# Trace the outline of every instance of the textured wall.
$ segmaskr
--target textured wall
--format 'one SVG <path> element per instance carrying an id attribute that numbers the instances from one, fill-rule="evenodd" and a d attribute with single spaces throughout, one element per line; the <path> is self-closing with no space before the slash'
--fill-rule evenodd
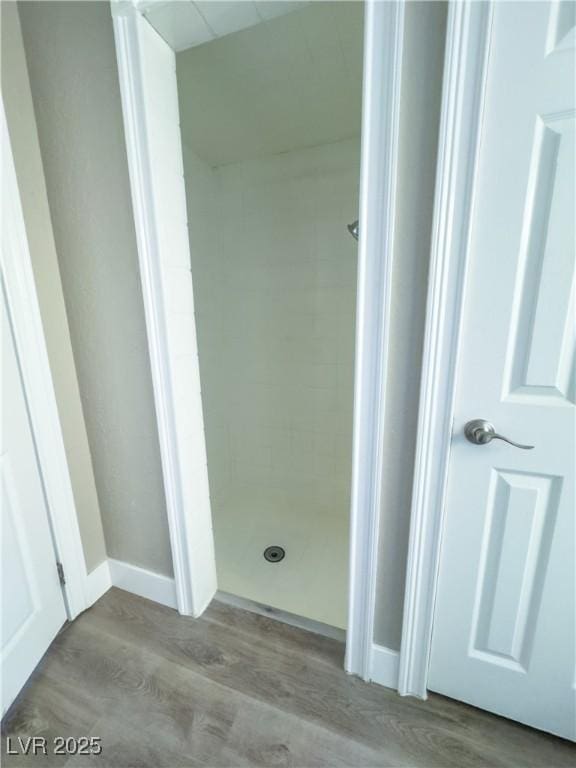
<path id="1" fill-rule="evenodd" d="M 27 232 L 28 240 L 62 430 L 78 517 L 87 570 L 91 572 L 106 556 L 105 543 L 92 465 L 74 362 L 48 202 L 46 187 L 18 13 L 16 3 L 1 3 L 1 54 L 2 96 L 7 118 Z"/>
<path id="2" fill-rule="evenodd" d="M 398 169 L 398 190 L 392 294 L 390 351 L 387 386 L 385 442 L 383 452 L 383 483 L 376 614 L 375 621 L 375 641 L 397 650 L 400 645 L 418 407 L 432 218 L 433 210 L 439 114 L 441 95 L 446 12 L 447 4 L 434 2 L 410 2 L 406 7 Z"/>
<path id="3" fill-rule="evenodd" d="M 128 176 L 119 87 L 110 8 L 107 2 L 24 2 L 19 6 L 49 201 L 68 318 L 104 528 L 108 555 L 167 575 L 172 570 L 156 424 Z"/>

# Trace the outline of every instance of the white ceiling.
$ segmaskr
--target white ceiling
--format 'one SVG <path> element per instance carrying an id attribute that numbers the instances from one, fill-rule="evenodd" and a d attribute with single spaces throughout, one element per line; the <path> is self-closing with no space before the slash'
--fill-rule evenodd
<path id="1" fill-rule="evenodd" d="M 176 58 L 182 138 L 184 144 L 212 166 L 328 143 L 359 135 L 361 122 L 362 61 L 363 45 L 363 2 L 301 2 L 297 10 L 178 53 Z M 238 2 L 242 6 L 252 3 Z"/>
<path id="2" fill-rule="evenodd" d="M 136 0 L 137 8 L 170 46 L 178 52 L 281 16 L 307 4 L 301 0 L 297 2 L 285 2 L 281 0 L 272 0 L 257 2 L 250 0 L 236 0 L 232 2 L 221 0 L 210 0 L 196 3 L 192 0 Z"/>

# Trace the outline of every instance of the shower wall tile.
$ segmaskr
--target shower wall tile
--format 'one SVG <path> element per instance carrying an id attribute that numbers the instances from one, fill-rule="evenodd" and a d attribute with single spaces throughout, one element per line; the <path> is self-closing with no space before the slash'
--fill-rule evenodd
<path id="1" fill-rule="evenodd" d="M 247 572 L 254 541 L 299 540 L 330 538 L 330 532 L 346 527 L 350 500 L 355 303 L 356 297 L 356 246 L 345 227 L 358 215 L 359 139 L 353 139 L 212 169 L 184 146 L 190 244 L 210 492 L 216 536 L 220 588 L 266 602 L 273 580 L 277 590 L 290 590 L 290 583 L 281 586 L 276 578 L 262 584 L 262 594 L 242 592 L 244 586 L 255 582 Z M 339 553 L 339 576 L 323 574 L 325 590 L 346 577 L 346 551 Z M 339 601 L 337 624 L 345 626 L 345 589 L 325 595 L 326 601 Z M 306 615 L 305 604 L 298 609 L 298 597 L 285 595 L 286 605 Z M 241 529 L 243 544 L 236 549 L 230 542 Z M 186 429 L 193 429 L 198 417 L 190 413 Z M 173 290 L 175 308 L 180 305 L 176 285 Z"/>

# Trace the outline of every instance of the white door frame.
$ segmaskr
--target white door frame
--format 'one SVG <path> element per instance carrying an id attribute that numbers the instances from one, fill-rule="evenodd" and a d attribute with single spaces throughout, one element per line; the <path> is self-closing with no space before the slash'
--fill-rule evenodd
<path id="1" fill-rule="evenodd" d="M 55 560 L 63 564 L 66 582 L 63 587 L 67 616 L 71 620 L 88 607 L 87 596 L 87 575 L 75 504 L 48 357 L 34 278 L 26 231 L 4 106 L 2 101 L 1 151 L 2 189 L 2 246 L 0 260 L 2 289 L 5 293 L 24 389 L 34 442 L 48 510 L 53 542 L 46 542 L 46 546 L 55 547 Z"/>
<path id="2" fill-rule="evenodd" d="M 400 694 L 426 697 L 441 535 L 445 510 L 446 482 L 451 447 L 455 381 L 470 230 L 486 81 L 493 7 L 491 3 L 467 2 L 451 2 L 449 8 L 432 240 L 429 285 L 410 529 L 398 688 Z"/>
<path id="3" fill-rule="evenodd" d="M 382 451 L 386 416 L 385 412 L 395 215 L 404 21 L 404 3 L 369 1 L 365 3 L 363 98 L 357 293 L 351 508 L 348 620 L 345 670 L 368 680 L 372 679 L 396 687 L 396 658 L 391 656 L 391 668 L 383 677 L 375 672 L 374 643 L 374 622 L 376 603 L 377 566 L 382 476 Z M 388 649 L 381 649 L 389 656 Z"/>
<path id="4" fill-rule="evenodd" d="M 381 449 L 385 415 L 383 409 L 388 341 L 397 154 L 404 9 L 403 3 L 368 0 L 365 5 L 365 26 L 360 221 L 354 420 L 348 632 L 346 670 L 369 679 L 371 675 L 381 468 Z M 186 596 L 192 592 L 193 564 L 187 552 L 187 531 L 194 531 L 191 509 L 183 502 L 181 467 L 185 466 L 176 435 L 174 389 L 169 361 L 166 310 L 162 297 L 162 265 L 158 239 L 154 229 L 156 180 L 151 170 L 150 148 L 145 128 L 146 116 L 142 88 L 143 70 L 136 26 L 138 1 L 111 0 L 136 230 L 166 496 L 179 611 L 193 614 Z"/>
<path id="5" fill-rule="evenodd" d="M 145 71 L 162 64 L 155 59 L 150 59 L 141 35 L 138 0 L 110 0 L 112 12 L 134 218 L 159 440 L 178 611 L 184 615 L 200 616 L 217 589 L 211 524 L 200 518 L 185 493 L 185 471 L 191 469 L 191 457 L 178 436 L 178 415 L 188 411 L 188 405 L 175 397 L 178 390 L 170 349 L 174 341 L 170 327 L 169 312 L 164 296 L 164 284 L 167 279 L 166 247 L 161 238 L 163 215 L 159 202 L 165 192 L 154 172 L 154 155 L 148 131 Z M 176 104 L 172 116 L 164 116 L 165 123 L 170 125 L 171 135 L 167 141 L 175 141 L 180 135 L 178 110 Z M 185 218 L 171 222 L 172 229 L 181 228 L 176 239 L 188 250 L 188 231 Z M 171 72 L 159 71 L 159 79 L 177 93 L 176 72 L 174 65 Z M 184 186 L 182 177 L 177 188 L 170 190 L 172 198 L 186 210 Z M 194 547 L 199 538 L 210 541 L 201 557 L 197 556 Z M 189 304 L 193 306 L 192 283 L 187 288 Z M 188 325 L 191 335 L 196 333 L 191 321 Z M 175 159 L 172 153 L 167 155 L 167 164 Z M 197 585 L 204 582 L 200 594 Z"/>

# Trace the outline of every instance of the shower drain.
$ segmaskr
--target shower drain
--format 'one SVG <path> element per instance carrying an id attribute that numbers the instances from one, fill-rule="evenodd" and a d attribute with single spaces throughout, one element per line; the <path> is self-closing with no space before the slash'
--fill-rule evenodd
<path id="1" fill-rule="evenodd" d="M 280 562 L 285 556 L 285 550 L 280 546 L 276 545 L 272 545 L 267 547 L 264 551 L 263 555 L 266 560 L 273 563 Z"/>

